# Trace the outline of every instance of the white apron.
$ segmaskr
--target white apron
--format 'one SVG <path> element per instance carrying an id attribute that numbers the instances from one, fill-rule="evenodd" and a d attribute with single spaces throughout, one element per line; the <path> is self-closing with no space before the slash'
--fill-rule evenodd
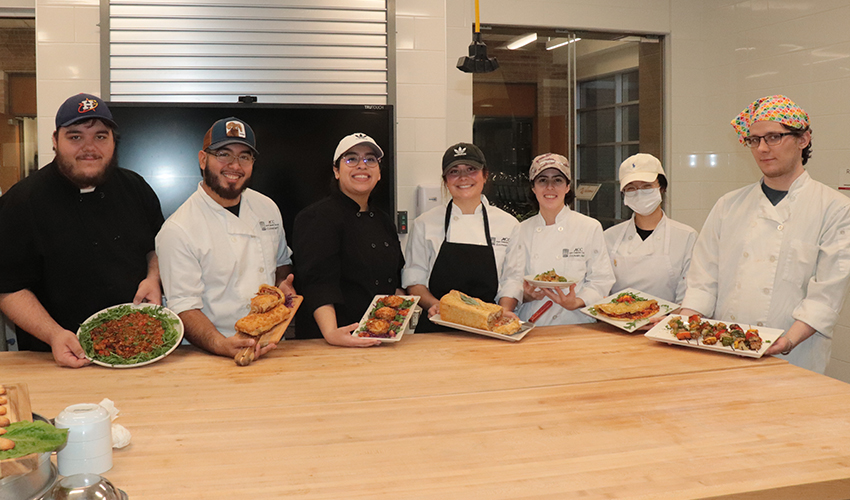
<path id="1" fill-rule="evenodd" d="M 669 255 L 670 250 L 671 232 L 667 226 L 665 215 L 648 239 L 659 237 L 659 231 L 663 229 L 663 253 L 640 254 L 634 251 L 629 255 L 623 255 L 618 251 L 624 240 L 626 233 L 631 233 L 630 228 L 635 228 L 634 217 L 629 221 L 630 227 L 623 231 L 610 250 L 616 281 L 612 289 L 612 294 L 627 288 L 633 288 L 667 301 L 674 302 L 680 274 L 675 270 Z M 644 240 L 640 243 L 647 246 L 653 242 Z M 640 238 L 635 229 L 634 237 Z"/>

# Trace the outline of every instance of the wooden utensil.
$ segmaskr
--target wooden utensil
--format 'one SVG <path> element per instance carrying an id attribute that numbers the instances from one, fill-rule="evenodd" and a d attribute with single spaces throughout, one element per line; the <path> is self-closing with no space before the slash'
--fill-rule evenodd
<path id="1" fill-rule="evenodd" d="M 6 393 L 0 397 L 6 398 L 6 403 L 2 405 L 6 410 L 6 414 L 3 416 L 8 418 L 11 423 L 22 421 L 32 421 L 32 414 L 29 393 L 26 383 L 0 383 L 0 386 L 4 387 Z M 35 470 L 38 466 L 38 454 L 33 453 L 22 457 L 4 460 L 0 460 L 0 478 L 15 475 L 25 474 Z"/>
<path id="2" fill-rule="evenodd" d="M 256 339 L 260 347 L 264 347 L 271 343 L 278 343 L 284 335 L 286 329 L 291 322 L 298 308 L 303 300 L 302 296 L 296 295 L 292 297 L 292 305 L 290 308 L 290 313 L 285 320 L 261 336 L 255 337 L 239 332 L 235 334 L 241 338 L 252 339 Z M 254 359 L 255 346 L 242 348 L 234 357 L 236 364 L 240 366 L 248 366 Z"/>

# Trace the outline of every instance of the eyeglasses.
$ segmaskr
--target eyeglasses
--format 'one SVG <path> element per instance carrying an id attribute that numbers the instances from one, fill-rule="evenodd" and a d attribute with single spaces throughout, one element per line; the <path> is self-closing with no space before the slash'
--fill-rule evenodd
<path id="1" fill-rule="evenodd" d="M 637 191 L 649 191 L 660 187 L 654 183 L 651 184 L 645 185 L 639 187 L 635 186 L 628 186 L 622 191 L 625 193 L 633 193 Z"/>
<path id="2" fill-rule="evenodd" d="M 379 161 L 376 156 L 368 155 L 361 158 L 361 157 L 355 154 L 343 156 L 343 162 L 349 167 L 355 167 L 362 161 L 365 166 L 372 168 L 379 166 Z"/>
<path id="3" fill-rule="evenodd" d="M 448 178 L 455 178 L 473 176 L 482 169 L 474 167 L 463 168 L 457 167 L 453 167 L 447 171 L 445 175 Z"/>
<path id="4" fill-rule="evenodd" d="M 237 160 L 241 166 L 249 166 L 254 163 L 255 159 L 250 153 L 243 153 L 236 155 L 226 150 L 222 150 L 216 151 L 206 150 L 207 153 L 215 157 L 222 164 L 228 165 Z"/>
<path id="5" fill-rule="evenodd" d="M 557 188 L 564 187 L 567 183 L 567 179 L 559 175 L 550 177 L 540 176 L 534 179 L 534 183 L 536 187 L 540 188 L 544 188 L 550 186 Z"/>
<path id="6" fill-rule="evenodd" d="M 744 140 L 745 145 L 751 148 L 758 148 L 762 139 L 763 139 L 768 146 L 774 146 L 779 144 L 782 140 L 784 136 L 795 135 L 795 132 L 787 132 L 783 133 L 772 133 L 761 136 L 753 135 L 745 137 Z"/>

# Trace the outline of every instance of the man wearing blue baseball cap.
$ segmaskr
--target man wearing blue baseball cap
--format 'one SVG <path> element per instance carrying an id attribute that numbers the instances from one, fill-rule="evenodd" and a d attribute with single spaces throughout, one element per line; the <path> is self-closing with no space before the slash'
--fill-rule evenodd
<path id="1" fill-rule="evenodd" d="M 78 94 L 67 99 L 57 111 L 53 136 L 54 160 L 14 186 L 0 198 L 0 295 L 0 309 L 16 324 L 19 350 L 52 351 L 57 364 L 79 368 L 88 363 L 74 332 L 85 319 L 104 308 L 127 302 L 161 303 L 162 293 L 153 239 L 163 222 L 159 199 L 140 175 L 118 167 L 115 155 L 115 124 L 108 106 L 99 97 L 89 94 Z"/>
<path id="2" fill-rule="evenodd" d="M 262 284 L 275 284 L 292 295 L 291 251 L 287 245 L 281 214 L 276 204 L 270 198 L 248 188 L 258 154 L 254 132 L 248 124 L 237 118 L 231 117 L 216 121 L 207 132 L 198 157 L 202 178 L 196 191 L 167 220 L 155 240 L 168 306 L 179 315 L 184 323 L 186 338 L 193 344 L 214 354 L 233 357 L 244 347 L 254 347 L 254 359 L 276 347 L 273 343 L 261 349 L 254 339 L 236 337 L 235 322 L 247 314 L 250 300 Z"/>

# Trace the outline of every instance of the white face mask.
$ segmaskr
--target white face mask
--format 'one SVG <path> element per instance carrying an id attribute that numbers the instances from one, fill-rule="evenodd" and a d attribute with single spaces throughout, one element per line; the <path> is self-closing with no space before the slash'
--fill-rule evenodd
<path id="1" fill-rule="evenodd" d="M 643 216 L 647 216 L 653 213 L 660 204 L 662 200 L 660 188 L 653 188 L 655 189 L 645 190 L 640 189 L 629 193 L 624 193 L 624 201 L 625 205 L 631 208 L 635 212 Z"/>

